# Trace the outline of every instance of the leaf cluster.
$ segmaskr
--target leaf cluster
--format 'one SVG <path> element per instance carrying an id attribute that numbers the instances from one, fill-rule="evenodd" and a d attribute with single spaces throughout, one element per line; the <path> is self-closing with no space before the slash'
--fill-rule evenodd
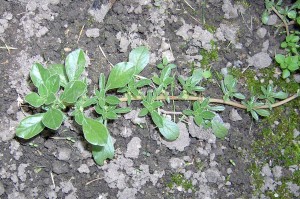
<path id="1" fill-rule="evenodd" d="M 298 0 L 290 6 L 284 6 L 282 0 L 276 1 L 276 4 L 274 0 L 265 0 L 265 5 L 266 9 L 262 16 L 262 21 L 265 25 L 268 22 L 270 13 L 274 11 L 278 16 L 279 14 L 282 21 L 283 21 L 286 27 L 286 35 L 285 39 L 281 44 L 281 48 L 286 49 L 286 54 L 276 54 L 275 57 L 276 62 L 277 62 L 282 70 L 282 76 L 284 79 L 289 77 L 295 71 L 299 70 L 300 64 L 299 50 L 300 48 L 299 43 L 299 39 L 300 31 L 295 31 L 289 32 L 288 27 L 289 23 L 295 23 L 298 28 L 300 24 L 300 17 L 299 13 L 300 7 L 300 0 Z"/>
<path id="2" fill-rule="evenodd" d="M 188 116 L 193 117 L 196 124 L 205 128 L 212 128 L 215 135 L 219 138 L 223 138 L 227 135 L 228 130 L 222 122 L 218 121 L 216 112 L 222 111 L 226 108 L 222 106 L 210 106 L 210 98 L 197 98 L 205 90 L 201 85 L 202 80 L 209 77 L 210 72 L 199 68 L 195 68 L 189 77 L 178 76 L 178 83 L 173 70 L 177 66 L 170 63 L 165 58 L 156 66 L 159 70 L 160 74 L 155 74 L 150 78 L 146 78 L 139 75 L 149 63 L 150 53 L 146 47 L 142 46 L 132 50 L 129 55 L 129 61 L 118 63 L 112 68 L 107 78 L 102 72 L 99 76 L 99 85 L 91 96 L 87 96 L 87 82 L 83 75 L 87 63 L 85 53 L 80 49 L 73 51 L 67 56 L 64 64 L 56 64 L 45 67 L 38 63 L 34 64 L 31 69 L 30 74 L 32 82 L 36 87 L 36 91 L 25 96 L 25 101 L 35 108 L 39 108 L 40 113 L 28 116 L 22 120 L 16 130 L 16 135 L 21 138 L 25 139 L 29 139 L 39 134 L 46 128 L 53 130 L 57 130 L 68 116 L 81 126 L 84 137 L 89 144 L 92 145 L 92 151 L 93 157 L 97 164 L 102 165 L 106 159 L 112 159 L 114 156 L 114 141 L 109 132 L 107 125 L 107 121 L 116 119 L 122 114 L 131 111 L 131 107 L 120 107 L 121 101 L 127 101 L 129 105 L 132 100 L 140 100 L 143 107 L 138 115 L 142 117 L 149 115 L 154 124 L 165 139 L 171 141 L 176 140 L 180 133 L 177 124 L 161 113 L 161 109 L 165 104 L 170 102 L 169 92 L 173 93 L 175 84 L 179 86 L 180 96 L 172 96 L 172 99 L 184 100 L 197 99 L 192 106 L 192 110 L 188 109 L 183 111 L 184 118 Z M 245 99 L 245 96 L 238 92 L 236 88 L 237 80 L 228 74 L 221 83 L 221 87 L 224 94 L 223 100 L 227 101 L 233 98 L 240 100 Z M 257 121 L 258 115 L 263 116 L 268 116 L 269 112 L 258 107 L 265 103 L 257 102 L 253 96 L 249 101 L 243 102 L 247 109 Z M 282 92 L 275 92 L 271 86 L 267 88 L 262 88 L 263 94 L 259 97 L 268 104 L 274 103 L 276 99 L 284 99 L 287 95 Z M 93 114 L 87 113 L 87 109 L 94 110 Z"/>
<path id="3" fill-rule="evenodd" d="M 228 101 L 233 98 L 236 98 L 241 100 L 245 99 L 245 96 L 242 94 L 237 92 L 237 87 L 236 89 L 237 84 L 237 80 L 231 75 L 226 75 L 221 83 L 221 88 L 224 94 L 223 99 L 225 100 L 223 101 Z"/>

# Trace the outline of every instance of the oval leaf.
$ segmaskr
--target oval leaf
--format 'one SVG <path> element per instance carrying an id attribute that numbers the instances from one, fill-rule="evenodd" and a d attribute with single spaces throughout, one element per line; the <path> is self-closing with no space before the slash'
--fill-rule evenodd
<path id="1" fill-rule="evenodd" d="M 33 83 L 37 88 L 42 84 L 45 84 L 46 80 L 49 78 L 50 74 L 51 73 L 40 64 L 39 63 L 35 63 L 32 67 L 30 72 L 30 76 Z"/>
<path id="2" fill-rule="evenodd" d="M 159 115 L 157 111 L 152 111 L 151 113 L 151 117 L 154 123 L 157 127 L 162 128 L 163 126 L 163 117 L 160 115 Z"/>
<path id="3" fill-rule="evenodd" d="M 46 84 L 41 83 L 43 84 L 40 84 L 38 88 L 38 92 L 41 97 L 46 99 L 48 96 L 48 90 L 46 86 L 44 85 Z"/>
<path id="4" fill-rule="evenodd" d="M 55 75 L 55 74 L 59 75 L 60 83 L 61 86 L 64 87 L 66 86 L 68 82 L 68 78 L 66 73 L 65 66 L 61 64 L 52 64 L 54 65 L 50 65 L 49 64 L 48 69 L 51 75 Z"/>
<path id="5" fill-rule="evenodd" d="M 150 56 L 149 50 L 145 46 L 141 46 L 141 47 L 136 48 L 131 51 L 129 55 L 129 62 L 133 63 L 135 68 L 135 70 L 134 74 L 139 74 L 145 67 L 149 62 Z"/>
<path id="6" fill-rule="evenodd" d="M 85 118 L 83 122 L 83 131 L 85 139 L 90 143 L 94 145 L 101 146 L 105 146 L 107 142 L 108 136 L 108 131 L 106 127 L 101 123 L 95 120 L 89 118 Z"/>
<path id="7" fill-rule="evenodd" d="M 23 119 L 20 123 L 16 130 L 16 135 L 21 138 L 25 139 L 29 139 L 39 134 L 44 128 L 42 121 L 44 114 L 42 113 L 34 115 L 30 116 L 29 116 Z"/>
<path id="8" fill-rule="evenodd" d="M 66 58 L 65 66 L 66 70 L 67 78 L 68 76 L 69 81 L 77 80 L 80 76 L 84 70 L 86 63 L 85 55 L 83 51 L 84 50 L 78 49 L 69 54 Z"/>
<path id="9" fill-rule="evenodd" d="M 108 159 L 113 159 L 114 155 L 114 144 L 111 136 L 109 134 L 107 141 L 107 143 L 103 146 L 101 146 L 93 145 L 92 150 L 92 154 L 94 159 L 97 164 L 102 166 L 103 165 L 105 160 Z"/>
<path id="10" fill-rule="evenodd" d="M 246 98 L 245 97 L 243 94 L 239 93 L 234 93 L 233 96 L 237 98 L 242 100 Z"/>
<path id="11" fill-rule="evenodd" d="M 107 96 L 106 98 L 106 102 L 112 105 L 116 105 L 120 103 L 119 97 L 118 99 L 116 96 L 114 96 L 110 95 L 112 96 Z"/>
<path id="12" fill-rule="evenodd" d="M 163 138 L 165 138 L 170 141 L 173 141 L 177 139 L 179 135 L 179 129 L 177 125 L 177 124 L 170 120 L 164 117 L 163 118 L 162 116 L 163 126 L 162 128 L 159 128 L 160 133 L 165 137 Z"/>
<path id="13" fill-rule="evenodd" d="M 135 69 L 134 68 L 134 64 L 129 62 L 123 62 L 116 64 L 112 69 L 109 76 L 107 81 L 106 88 L 108 90 L 116 88 L 120 88 L 125 86 L 130 80 L 133 77 Z"/>
<path id="14" fill-rule="evenodd" d="M 45 99 L 40 97 L 37 93 L 33 92 L 25 96 L 25 101 L 31 105 L 32 106 L 37 108 L 44 104 L 45 100 Z"/>
<path id="15" fill-rule="evenodd" d="M 204 119 L 208 119 L 208 120 L 213 118 L 214 116 L 215 118 L 215 114 L 213 112 L 209 111 L 203 111 L 201 114 L 202 118 Z"/>
<path id="16" fill-rule="evenodd" d="M 268 117 L 270 114 L 270 112 L 266 110 L 262 109 L 257 109 L 255 110 L 257 114 L 264 117 Z"/>
<path id="17" fill-rule="evenodd" d="M 85 83 L 81 81 L 73 81 L 68 83 L 62 95 L 61 96 L 62 101 L 69 103 L 75 103 L 80 96 L 83 95 L 86 90 L 86 86 L 87 87 Z"/>
<path id="18" fill-rule="evenodd" d="M 288 96 L 288 94 L 284 92 L 281 91 L 276 93 L 272 96 L 275 98 L 280 99 L 286 99 Z"/>
<path id="19" fill-rule="evenodd" d="M 63 116 L 64 116 L 62 112 L 61 111 L 57 109 L 51 108 L 45 113 L 43 118 L 42 121 L 44 125 L 48 128 L 53 130 L 57 130 L 61 125 L 63 121 Z"/>
<path id="20" fill-rule="evenodd" d="M 57 75 L 53 75 L 46 80 L 45 85 L 47 88 L 49 92 L 56 93 L 59 89 L 60 85 L 59 80 L 60 80 L 58 75 L 56 74 Z"/>

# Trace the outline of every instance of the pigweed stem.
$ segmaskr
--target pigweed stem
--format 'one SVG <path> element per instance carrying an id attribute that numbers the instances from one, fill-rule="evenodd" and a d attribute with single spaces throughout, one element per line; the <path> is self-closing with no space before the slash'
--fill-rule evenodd
<path id="1" fill-rule="evenodd" d="M 212 98 L 210 98 L 209 101 L 211 103 L 223 104 L 232 106 L 243 109 L 246 109 L 247 107 L 237 102 L 231 101 L 226 101 L 222 99 Z M 204 97 L 188 96 L 187 98 L 183 98 L 179 96 L 169 96 L 170 101 L 171 100 L 178 101 L 199 101 L 201 102 L 206 98 Z M 272 103 L 271 108 L 274 108 L 282 105 L 291 101 L 295 99 L 300 96 L 298 94 L 294 94 L 286 99 L 273 104 Z M 143 97 L 142 96 L 138 96 L 136 97 L 132 97 L 131 100 L 134 101 L 139 101 L 143 99 Z M 266 105 L 262 105 L 264 106 L 255 107 L 255 109 L 266 109 L 270 108 L 270 106 Z M 162 95 L 161 95 L 157 97 L 156 100 L 166 100 L 166 97 Z M 122 102 L 127 102 L 128 100 L 128 98 L 127 97 L 123 97 L 118 99 Z"/>

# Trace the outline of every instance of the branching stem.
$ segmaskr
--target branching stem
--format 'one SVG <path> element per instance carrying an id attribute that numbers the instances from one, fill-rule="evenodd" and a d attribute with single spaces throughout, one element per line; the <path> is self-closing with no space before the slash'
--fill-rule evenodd
<path id="1" fill-rule="evenodd" d="M 228 105 L 239 108 L 244 109 L 246 109 L 246 106 L 237 102 L 231 101 L 226 101 L 222 99 L 210 98 L 209 101 L 211 103 L 223 104 Z M 204 97 L 188 96 L 187 98 L 183 98 L 179 96 L 169 96 L 170 101 L 171 100 L 182 101 L 202 101 L 206 98 Z M 273 108 L 277 107 L 289 102 L 298 97 L 298 94 L 295 94 L 285 99 L 271 105 L 272 109 Z M 138 96 L 136 97 L 132 97 L 131 100 L 134 101 L 139 101 L 143 99 L 143 97 L 142 96 Z M 255 109 L 267 109 L 270 107 L 267 105 L 262 105 L 264 106 L 255 107 Z M 161 95 L 157 97 L 156 100 L 166 100 L 166 97 L 162 95 Z M 127 97 L 123 97 L 118 99 L 122 102 L 127 102 L 128 100 L 128 98 Z"/>

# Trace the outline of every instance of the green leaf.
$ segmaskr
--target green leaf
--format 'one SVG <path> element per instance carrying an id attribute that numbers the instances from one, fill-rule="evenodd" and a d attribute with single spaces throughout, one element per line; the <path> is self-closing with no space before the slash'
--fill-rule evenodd
<path id="1" fill-rule="evenodd" d="M 44 115 L 43 113 L 39 113 L 41 114 L 32 115 L 25 118 L 21 121 L 16 130 L 16 135 L 21 138 L 25 139 L 29 139 L 39 134 L 44 128 L 42 121 Z"/>
<path id="2" fill-rule="evenodd" d="M 51 75 L 57 75 L 55 74 L 59 75 L 60 83 L 61 86 L 64 87 L 66 86 L 68 82 L 68 78 L 66 73 L 65 66 L 61 64 L 52 64 L 54 65 L 50 65 L 49 64 L 48 69 Z"/>
<path id="3" fill-rule="evenodd" d="M 80 111 L 76 111 L 75 116 L 74 114 L 76 123 L 80 124 L 78 125 L 83 125 L 84 118 L 84 114 Z"/>
<path id="4" fill-rule="evenodd" d="M 225 109 L 225 107 L 223 106 L 212 106 L 214 107 L 209 107 L 209 110 L 214 111 L 224 111 Z"/>
<path id="5" fill-rule="evenodd" d="M 126 107 L 122 108 L 118 108 L 113 111 L 117 114 L 121 114 L 130 112 L 132 109 L 129 107 Z"/>
<path id="6" fill-rule="evenodd" d="M 193 110 L 195 111 L 199 109 L 200 109 L 200 105 L 199 101 L 195 101 L 193 104 Z"/>
<path id="7" fill-rule="evenodd" d="M 153 111 L 149 114 L 151 114 L 151 117 L 154 123 L 158 128 L 162 128 L 163 126 L 163 117 L 160 115 L 159 115 L 157 111 Z"/>
<path id="8" fill-rule="evenodd" d="M 103 165 L 105 160 L 108 159 L 113 159 L 114 155 L 114 148 L 112 139 L 110 135 L 109 134 L 107 141 L 107 143 L 103 146 L 101 146 L 93 145 L 92 150 L 92 154 L 94 159 L 97 164 L 101 166 Z"/>
<path id="9" fill-rule="evenodd" d="M 31 105 L 32 106 L 37 108 L 44 104 L 45 100 L 45 99 L 40 97 L 37 93 L 33 92 L 25 96 L 25 101 Z"/>
<path id="10" fill-rule="evenodd" d="M 224 139 L 227 135 L 228 134 L 228 130 L 224 125 L 224 124 L 219 122 L 215 120 L 212 120 L 211 125 L 212 123 L 212 129 L 216 137 L 220 139 Z"/>
<path id="11" fill-rule="evenodd" d="M 231 75 L 226 75 L 224 78 L 224 83 L 226 87 L 230 90 L 234 89 L 236 85 L 236 79 Z"/>
<path id="12" fill-rule="evenodd" d="M 262 22 L 263 24 L 267 24 L 269 19 L 269 14 L 267 10 L 265 10 L 262 15 Z"/>
<path id="13" fill-rule="evenodd" d="M 148 48 L 144 46 L 140 46 L 140 47 L 134 49 L 130 52 L 129 57 L 129 62 L 133 63 L 135 70 L 134 74 L 136 75 L 140 73 L 145 67 L 149 62 L 150 56 L 150 54 Z"/>
<path id="14" fill-rule="evenodd" d="M 276 54 L 275 57 L 276 62 L 280 64 L 284 64 L 285 60 L 285 56 L 281 54 Z"/>
<path id="15" fill-rule="evenodd" d="M 52 93 L 49 93 L 46 99 L 45 104 L 48 105 L 52 103 L 56 100 L 56 96 Z"/>
<path id="16" fill-rule="evenodd" d="M 212 75 L 210 71 L 208 70 L 207 70 L 203 72 L 203 77 L 207 79 L 211 77 Z"/>
<path id="17" fill-rule="evenodd" d="M 160 128 L 159 129 L 160 132 L 164 137 L 165 138 L 170 141 L 173 141 L 177 139 L 179 135 L 180 132 L 179 131 L 178 125 L 172 121 L 164 117 L 162 117 L 163 126 Z"/>
<path id="18" fill-rule="evenodd" d="M 82 105 L 83 109 L 84 108 L 88 107 L 97 103 L 97 97 L 93 96 L 95 97 L 92 97 L 86 100 Z"/>
<path id="19" fill-rule="evenodd" d="M 160 78 L 156 75 L 155 74 L 152 78 L 152 81 L 157 85 L 161 84 L 160 83 Z"/>
<path id="20" fill-rule="evenodd" d="M 147 112 L 149 112 L 147 108 L 142 108 L 144 109 L 140 109 L 142 110 L 140 111 L 138 116 L 141 117 L 143 117 L 149 113 Z"/>
<path id="21" fill-rule="evenodd" d="M 139 88 L 144 86 L 149 85 L 151 84 L 151 80 L 149 79 L 142 79 L 140 80 L 136 83 L 136 87 Z"/>
<path id="22" fill-rule="evenodd" d="M 119 97 L 118 99 L 116 96 L 107 96 L 106 98 L 106 102 L 112 105 L 116 105 L 120 103 Z"/>
<path id="23" fill-rule="evenodd" d="M 107 112 L 105 115 L 107 119 L 113 120 L 118 118 L 118 115 L 114 112 Z"/>
<path id="24" fill-rule="evenodd" d="M 60 80 L 58 75 L 53 75 L 47 79 L 45 83 L 45 85 L 49 92 L 55 93 L 58 92 L 60 85 L 59 80 Z"/>
<path id="25" fill-rule="evenodd" d="M 289 77 L 290 75 L 290 71 L 288 69 L 284 69 L 282 75 L 283 79 L 285 79 Z"/>
<path id="26" fill-rule="evenodd" d="M 183 110 L 183 114 L 187 115 L 188 116 L 192 116 L 193 115 L 193 111 L 188 109 L 187 110 Z"/>
<path id="27" fill-rule="evenodd" d="M 239 99 L 244 100 L 245 98 L 245 96 L 243 94 L 239 93 L 234 93 L 233 96 Z"/>
<path id="28" fill-rule="evenodd" d="M 167 63 L 169 63 L 167 58 L 165 57 L 163 57 L 162 64 L 165 66 L 169 64 Z"/>
<path id="29" fill-rule="evenodd" d="M 123 62 L 116 64 L 112 69 L 108 78 L 107 85 L 106 83 L 106 88 L 107 90 L 124 87 L 131 79 L 133 76 L 135 71 L 134 64 L 130 62 Z"/>
<path id="30" fill-rule="evenodd" d="M 43 118 L 42 121 L 45 126 L 53 130 L 57 130 L 61 125 L 63 121 L 64 116 L 62 112 L 61 111 L 57 109 L 51 108 L 45 113 Z"/>
<path id="31" fill-rule="evenodd" d="M 255 109 L 256 113 L 260 115 L 260 116 L 267 117 L 270 115 L 270 112 L 264 109 L 256 109 L 256 111 Z"/>
<path id="32" fill-rule="evenodd" d="M 293 72 L 299 69 L 299 65 L 296 61 L 296 64 L 294 61 L 292 64 L 291 62 L 288 66 L 288 69 L 292 72 Z"/>
<path id="33" fill-rule="evenodd" d="M 95 120 L 89 118 L 85 118 L 83 122 L 83 131 L 85 139 L 91 144 L 94 145 L 101 146 L 105 146 L 105 143 L 106 145 L 109 134 L 107 128 L 101 123 Z"/>
<path id="34" fill-rule="evenodd" d="M 288 36 L 286 37 L 289 37 L 290 41 L 290 42 L 297 43 L 299 40 L 299 36 L 297 36 L 293 34 Z"/>
<path id="35" fill-rule="evenodd" d="M 253 110 L 250 111 L 252 117 L 257 121 L 259 119 L 257 113 Z"/>
<path id="36" fill-rule="evenodd" d="M 191 84 L 194 85 L 198 84 L 202 79 L 203 78 L 202 73 L 203 75 L 203 70 L 198 68 L 199 69 L 196 69 L 194 70 L 192 75 L 191 78 Z"/>
<path id="37" fill-rule="evenodd" d="M 84 50 L 78 49 L 69 54 L 66 58 L 65 65 L 67 77 L 68 77 L 69 81 L 73 81 L 78 79 L 84 70 L 86 64 L 85 55 L 83 51 Z"/>
<path id="38" fill-rule="evenodd" d="M 297 12 L 294 10 L 292 10 L 288 12 L 288 17 L 291 19 L 296 19 L 297 15 Z"/>
<path id="39" fill-rule="evenodd" d="M 105 87 L 105 76 L 102 72 L 99 77 L 99 89 L 104 89 Z"/>
<path id="40" fill-rule="evenodd" d="M 288 46 L 287 42 L 282 42 L 281 44 L 281 48 L 287 48 Z"/>
<path id="41" fill-rule="evenodd" d="M 203 123 L 203 118 L 200 116 L 196 115 L 194 118 L 195 123 L 199 126 L 201 126 Z"/>
<path id="42" fill-rule="evenodd" d="M 49 78 L 50 74 L 51 73 L 40 64 L 39 63 L 35 63 L 32 67 L 30 72 L 30 76 L 33 83 L 37 88 L 42 84 L 45 84 L 46 80 Z"/>
<path id="43" fill-rule="evenodd" d="M 68 83 L 66 86 L 64 91 L 61 96 L 61 100 L 68 103 L 75 103 L 79 97 L 85 93 L 87 85 L 83 82 L 81 81 L 76 80 L 78 81 L 73 81 Z"/>
<path id="44" fill-rule="evenodd" d="M 208 119 L 208 120 L 213 118 L 215 115 L 213 112 L 207 111 L 203 111 L 201 115 L 203 118 L 204 119 Z"/>
<path id="45" fill-rule="evenodd" d="M 286 99 L 288 96 L 288 94 L 284 92 L 281 91 L 276 93 L 272 96 L 275 98 L 280 99 Z"/>
<path id="46" fill-rule="evenodd" d="M 38 90 L 39 95 L 43 98 L 47 98 L 48 94 L 48 90 L 46 86 L 45 87 L 45 83 L 44 85 L 43 83 L 39 85 Z"/>

